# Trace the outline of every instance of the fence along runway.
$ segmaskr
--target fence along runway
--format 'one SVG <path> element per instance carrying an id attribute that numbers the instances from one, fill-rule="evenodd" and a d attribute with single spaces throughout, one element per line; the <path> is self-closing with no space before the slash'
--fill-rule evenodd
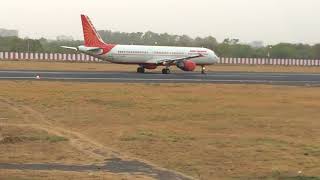
<path id="1" fill-rule="evenodd" d="M 100 60 L 91 56 L 83 54 L 72 54 L 50 53 L 37 53 L 29 52 L 31 53 L 15 52 L 0 52 L 0 60 L 20 60 L 37 61 L 42 60 L 49 61 L 72 62 L 101 62 Z M 221 57 L 218 63 L 219 64 L 245 65 L 269 65 L 292 66 L 313 66 L 320 67 L 320 59 L 282 59 L 276 58 L 278 59 L 272 58 L 229 58 Z"/>
<path id="2" fill-rule="evenodd" d="M 140 74 L 133 72 L 97 72 L 75 71 L 41 71 L 19 70 L 0 70 L 0 80 L 44 80 L 67 81 L 101 82 L 116 82 L 149 83 L 214 83 L 237 84 L 264 84 L 287 85 L 296 85 L 303 86 L 307 85 L 316 86 L 320 86 L 320 74 L 300 73 L 267 73 L 245 72 L 210 72 L 204 76 L 198 72 L 184 73 L 186 72 L 174 72 L 171 74 L 165 75 L 157 73 L 152 73 Z"/>

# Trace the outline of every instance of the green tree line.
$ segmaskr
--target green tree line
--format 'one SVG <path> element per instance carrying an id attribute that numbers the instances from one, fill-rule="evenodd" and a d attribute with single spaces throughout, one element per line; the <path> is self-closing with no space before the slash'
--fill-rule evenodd
<path id="1" fill-rule="evenodd" d="M 313 45 L 303 44 L 298 44 L 280 43 L 275 45 L 258 48 L 251 47 L 250 45 L 240 43 L 238 39 L 226 39 L 222 42 L 218 42 L 213 36 L 192 38 L 186 35 L 171 35 L 167 33 L 156 33 L 149 31 L 144 33 L 142 32 L 127 33 L 123 32 L 115 32 L 107 30 L 104 31 L 99 31 L 99 33 L 104 40 L 109 43 L 120 44 L 145 45 L 172 46 L 201 47 L 209 48 L 215 51 L 219 56 L 224 57 L 256 58 L 264 58 L 269 56 L 272 58 L 285 58 L 308 59 L 320 59 L 320 44 Z M 39 39 L 29 39 L 27 38 L 23 39 L 15 37 L 0 37 L 0 51 L 29 52 L 40 52 L 63 53 L 73 53 L 72 51 L 61 48 L 60 46 L 78 46 L 83 44 L 83 41 L 62 41 L 48 40 L 43 38 Z"/>

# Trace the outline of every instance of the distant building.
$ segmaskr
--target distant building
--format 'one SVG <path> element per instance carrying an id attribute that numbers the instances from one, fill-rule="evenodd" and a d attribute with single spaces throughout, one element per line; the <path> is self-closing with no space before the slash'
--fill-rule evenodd
<path id="1" fill-rule="evenodd" d="M 56 37 L 57 41 L 73 41 L 74 40 L 72 36 L 69 36 L 61 35 Z"/>
<path id="2" fill-rule="evenodd" d="M 264 47 L 264 42 L 262 41 L 254 41 L 249 44 L 249 45 L 254 48 L 260 48 Z"/>
<path id="3" fill-rule="evenodd" d="M 0 28 L 0 37 L 18 37 L 18 31 L 16 30 L 9 30 Z"/>

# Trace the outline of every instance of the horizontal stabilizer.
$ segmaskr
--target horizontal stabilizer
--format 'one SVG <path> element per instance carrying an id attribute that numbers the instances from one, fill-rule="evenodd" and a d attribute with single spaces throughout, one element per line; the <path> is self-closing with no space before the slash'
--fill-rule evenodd
<path id="1" fill-rule="evenodd" d="M 82 52 L 90 52 L 95 54 L 99 54 L 103 52 L 103 49 L 98 47 L 93 47 L 79 46 L 79 51 Z"/>
<path id="2" fill-rule="evenodd" d="M 61 48 L 68 49 L 76 51 L 78 51 L 78 48 L 74 47 L 62 46 L 61 47 Z"/>
<path id="3" fill-rule="evenodd" d="M 103 50 L 102 48 L 96 47 L 88 47 L 84 46 L 74 47 L 64 46 L 60 46 L 63 48 L 73 50 L 78 52 L 78 51 L 86 53 L 90 53 L 89 52 L 96 54 L 100 54 Z"/>

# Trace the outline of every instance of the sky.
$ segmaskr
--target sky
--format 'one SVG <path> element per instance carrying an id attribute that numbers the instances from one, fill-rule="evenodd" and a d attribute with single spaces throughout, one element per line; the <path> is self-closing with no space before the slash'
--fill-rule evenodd
<path id="1" fill-rule="evenodd" d="M 98 30 L 108 30 L 126 32 L 145 32 L 149 30 L 159 33 L 179 34 L 180 35 L 184 34 L 194 37 L 198 36 L 203 37 L 210 35 L 221 41 L 226 38 L 238 38 L 242 42 L 249 42 L 257 40 L 263 41 L 267 44 L 275 44 L 280 42 L 301 43 L 307 43 L 311 44 L 320 43 L 320 0 L 112 0 L 12 0 L 1 2 L 0 11 L 0 28 L 14 29 L 18 29 L 21 37 L 39 38 L 43 37 L 53 39 L 59 35 L 70 35 L 77 39 L 82 39 L 82 34 L 80 18 L 80 14 L 85 14 L 89 16 Z"/>

